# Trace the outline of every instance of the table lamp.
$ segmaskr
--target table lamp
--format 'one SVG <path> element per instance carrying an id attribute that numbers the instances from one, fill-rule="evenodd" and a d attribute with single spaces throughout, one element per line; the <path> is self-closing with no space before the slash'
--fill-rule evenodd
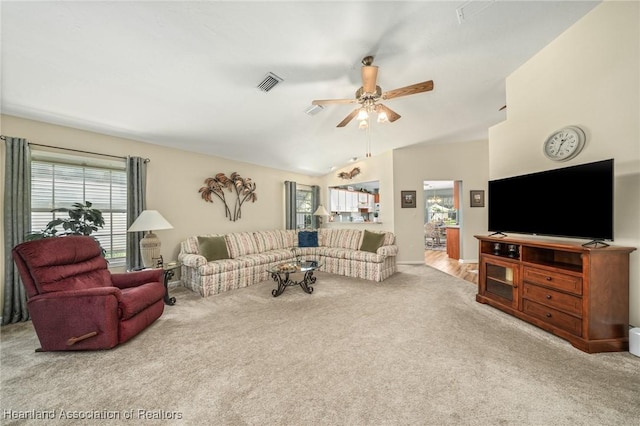
<path id="1" fill-rule="evenodd" d="M 313 214 L 314 216 L 318 216 L 322 218 L 322 217 L 326 217 L 330 216 L 329 212 L 326 209 L 321 203 Z"/>
<path id="2" fill-rule="evenodd" d="M 144 210 L 133 223 L 128 230 L 128 232 L 137 232 L 146 231 L 146 234 L 140 242 L 140 251 L 144 267 L 147 268 L 156 266 L 154 263 L 156 259 L 160 258 L 161 247 L 161 243 L 159 239 L 152 231 L 157 230 L 172 229 L 174 227 L 156 210 Z"/>

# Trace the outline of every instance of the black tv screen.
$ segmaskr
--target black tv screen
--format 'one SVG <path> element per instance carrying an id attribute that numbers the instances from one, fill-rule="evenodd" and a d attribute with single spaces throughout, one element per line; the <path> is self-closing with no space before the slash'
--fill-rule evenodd
<path id="1" fill-rule="evenodd" d="M 613 214 L 614 168 L 613 159 L 524 175 L 488 181 L 488 227 L 491 232 L 534 234 L 539 235 L 570 237 L 597 240 L 613 240 Z"/>

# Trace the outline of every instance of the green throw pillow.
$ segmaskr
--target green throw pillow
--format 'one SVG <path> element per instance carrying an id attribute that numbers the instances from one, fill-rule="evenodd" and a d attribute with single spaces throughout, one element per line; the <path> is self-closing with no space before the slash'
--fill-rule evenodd
<path id="1" fill-rule="evenodd" d="M 223 259 L 228 259 L 229 256 L 224 236 L 206 237 L 200 237 L 199 235 L 198 240 L 200 254 L 205 257 L 207 261 L 211 261 Z"/>
<path id="2" fill-rule="evenodd" d="M 385 234 L 383 233 L 378 233 L 372 232 L 365 230 L 362 242 L 360 249 L 362 251 L 366 251 L 376 253 L 378 248 L 382 246 L 384 240 Z"/>

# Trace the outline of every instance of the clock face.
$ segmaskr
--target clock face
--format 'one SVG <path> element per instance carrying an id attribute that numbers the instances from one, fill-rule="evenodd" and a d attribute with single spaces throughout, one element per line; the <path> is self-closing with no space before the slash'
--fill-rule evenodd
<path id="1" fill-rule="evenodd" d="M 575 157 L 581 151 L 584 146 L 585 139 L 585 135 L 581 128 L 571 126 L 561 129 L 555 132 L 545 141 L 544 148 L 544 154 L 549 158 L 556 161 L 565 161 Z"/>

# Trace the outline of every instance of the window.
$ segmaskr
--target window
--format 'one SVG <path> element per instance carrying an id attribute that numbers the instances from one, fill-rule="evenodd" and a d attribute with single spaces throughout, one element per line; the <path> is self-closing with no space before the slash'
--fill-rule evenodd
<path id="1" fill-rule="evenodd" d="M 72 204 L 90 201 L 93 208 L 101 210 L 105 223 L 104 227 L 93 234 L 106 251 L 106 257 L 111 266 L 120 266 L 125 264 L 126 257 L 127 183 L 124 161 L 101 161 L 89 162 L 84 158 L 48 153 L 33 153 L 32 155 L 31 190 L 31 218 L 33 231 L 39 231 L 45 228 L 47 223 L 57 217 L 68 217 L 66 212 L 52 213 L 51 210 L 64 207 L 71 208 Z"/>
<path id="2" fill-rule="evenodd" d="M 311 189 L 300 185 L 296 192 L 296 224 L 299 229 L 312 228 L 313 198 L 313 193 Z"/>

